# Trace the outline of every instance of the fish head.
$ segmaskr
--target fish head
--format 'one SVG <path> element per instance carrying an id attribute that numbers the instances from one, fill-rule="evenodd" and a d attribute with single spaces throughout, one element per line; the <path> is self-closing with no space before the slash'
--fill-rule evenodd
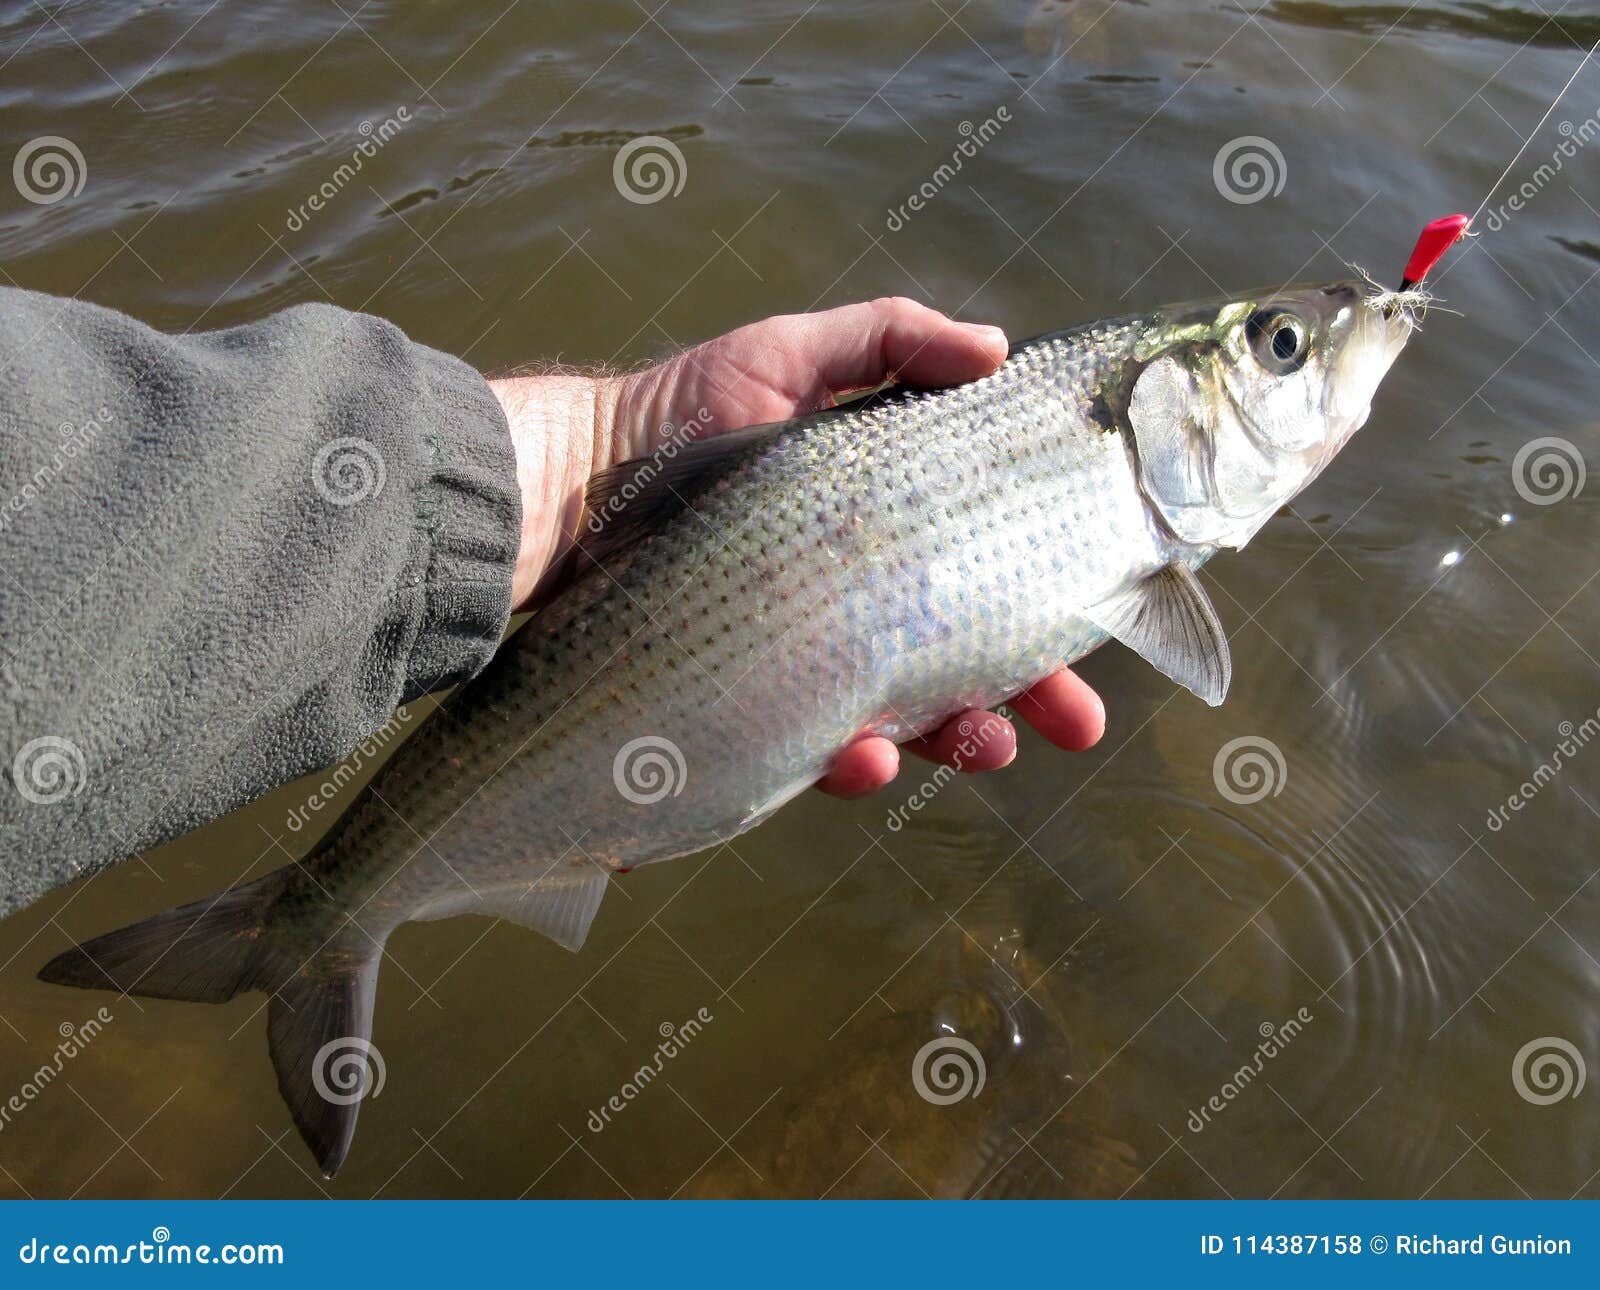
<path id="1" fill-rule="evenodd" d="M 1415 293 L 1380 292 L 1358 281 L 1283 288 L 1245 298 L 1172 308 L 1152 318 L 1135 354 L 1140 364 L 1128 401 L 1141 489 L 1151 506 L 1180 540 L 1196 546 L 1242 547 L 1278 509 L 1307 486 L 1367 420 L 1376 390 L 1413 331 L 1421 297 Z"/>

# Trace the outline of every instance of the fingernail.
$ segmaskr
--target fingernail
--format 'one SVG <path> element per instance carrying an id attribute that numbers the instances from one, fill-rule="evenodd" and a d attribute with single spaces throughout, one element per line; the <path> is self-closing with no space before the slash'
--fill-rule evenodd
<path id="1" fill-rule="evenodd" d="M 980 324 L 964 324 L 975 336 L 986 344 L 1001 347 L 1009 346 L 1006 335 L 1001 328 L 992 325 Z"/>

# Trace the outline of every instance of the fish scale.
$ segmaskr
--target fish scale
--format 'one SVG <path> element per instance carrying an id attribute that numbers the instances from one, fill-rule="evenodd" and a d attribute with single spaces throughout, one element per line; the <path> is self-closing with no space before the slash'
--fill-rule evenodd
<path id="1" fill-rule="evenodd" d="M 701 849 L 745 832 L 824 774 L 840 749 L 866 732 L 900 740 L 1009 697 L 1114 636 L 1210 703 L 1220 702 L 1232 675 L 1225 636 L 1192 571 L 1220 548 L 1238 548 L 1322 469 L 1365 418 L 1378 383 L 1410 334 L 1416 297 L 1339 282 L 1167 309 L 1045 336 L 1017 346 L 991 377 L 927 394 L 898 389 L 781 425 L 742 429 L 611 469 L 591 485 L 585 572 L 534 617 L 404 745 L 302 863 L 100 938 L 55 958 L 40 975 L 64 984 L 218 1002 L 247 989 L 268 992 L 268 1042 L 289 1111 L 326 1173 L 336 1170 L 350 1147 L 359 1097 L 326 1095 L 340 1057 L 367 1051 L 381 949 L 395 926 L 471 912 L 503 917 L 579 949 L 614 873 Z"/>

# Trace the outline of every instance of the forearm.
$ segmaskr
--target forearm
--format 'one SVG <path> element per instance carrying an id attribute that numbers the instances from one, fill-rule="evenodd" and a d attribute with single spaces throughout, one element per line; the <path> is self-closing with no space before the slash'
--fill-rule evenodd
<path id="1" fill-rule="evenodd" d="M 0 294 L 0 663 L 0 768 L 0 910 L 185 831 L 303 773 L 329 765 L 385 722 L 398 702 L 473 674 L 492 655 L 511 608 L 520 508 L 507 424 L 481 378 L 456 360 L 413 344 L 387 323 L 319 306 L 288 311 L 249 328 L 170 338 L 95 306 L 18 292 Z M 27 777 L 60 765 L 69 783 Z"/>

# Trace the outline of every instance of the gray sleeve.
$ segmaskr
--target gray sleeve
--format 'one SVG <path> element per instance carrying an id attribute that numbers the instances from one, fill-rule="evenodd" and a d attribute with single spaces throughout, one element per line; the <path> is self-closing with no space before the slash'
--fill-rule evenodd
<path id="1" fill-rule="evenodd" d="M 388 721 L 398 703 L 469 677 L 489 660 L 507 624 L 521 513 L 506 419 L 482 377 L 458 360 L 411 342 L 390 323 L 318 304 L 293 308 L 250 327 L 171 337 L 102 307 L 20 291 L 0 290 L 0 915 L 50 889 L 192 829 L 299 775 L 335 762 Z"/>

